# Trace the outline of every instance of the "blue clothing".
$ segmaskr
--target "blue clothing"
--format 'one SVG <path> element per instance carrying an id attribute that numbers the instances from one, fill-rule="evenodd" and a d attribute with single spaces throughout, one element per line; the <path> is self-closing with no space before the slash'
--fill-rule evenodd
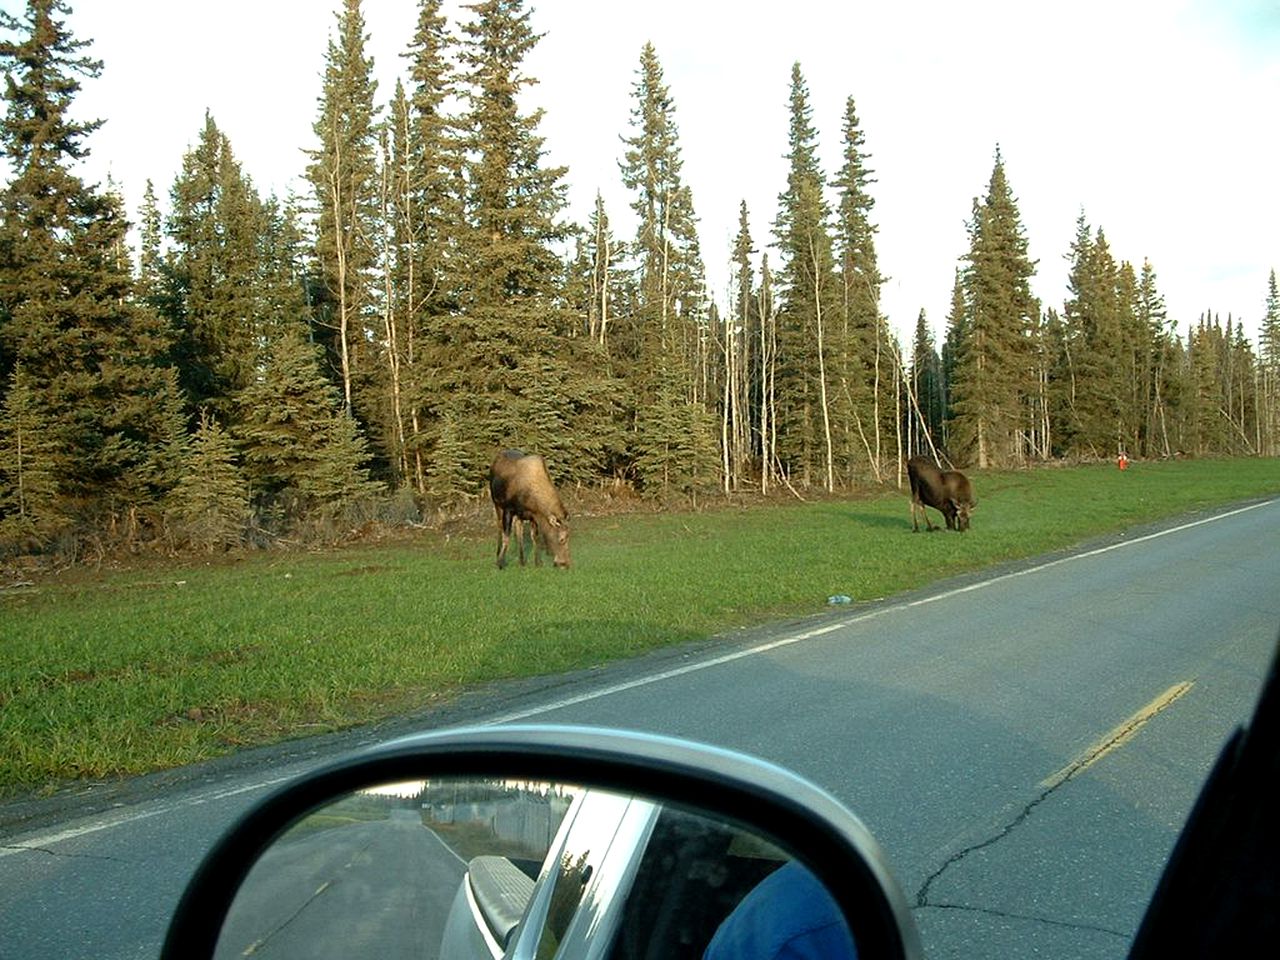
<path id="1" fill-rule="evenodd" d="M 797 861 L 791 861 L 772 873 L 747 894 L 720 926 L 703 955 L 703 960 L 854 960 L 856 950 L 844 915 L 823 884 L 806 868 Z"/>

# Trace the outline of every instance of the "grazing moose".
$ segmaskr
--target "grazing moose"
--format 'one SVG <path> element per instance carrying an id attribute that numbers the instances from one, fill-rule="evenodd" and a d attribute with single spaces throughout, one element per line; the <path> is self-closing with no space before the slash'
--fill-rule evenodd
<path id="1" fill-rule="evenodd" d="M 947 528 L 962 532 L 968 529 L 970 521 L 970 513 L 977 506 L 970 482 L 966 476 L 958 471 L 941 471 L 931 460 L 921 457 L 914 457 L 907 462 L 907 469 L 911 494 L 911 508 L 913 532 L 918 532 L 917 508 L 924 517 L 928 531 L 936 529 L 930 522 L 925 507 L 932 507 L 943 513 Z"/>
<path id="2" fill-rule="evenodd" d="M 527 520 L 531 527 L 535 563 L 540 565 L 542 549 L 551 556 L 556 567 L 570 567 L 568 516 L 541 456 L 510 449 L 499 452 L 490 467 L 489 486 L 499 525 L 497 567 L 504 568 L 513 525 L 517 531 L 520 564 L 525 564 L 523 535 L 519 524 Z"/>

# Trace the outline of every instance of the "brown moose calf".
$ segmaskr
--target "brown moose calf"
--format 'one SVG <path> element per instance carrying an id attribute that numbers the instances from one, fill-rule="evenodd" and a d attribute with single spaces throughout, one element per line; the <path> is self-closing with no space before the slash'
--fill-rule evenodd
<path id="1" fill-rule="evenodd" d="M 570 567 L 568 516 L 541 456 L 508 449 L 497 454 L 490 468 L 489 485 L 499 527 L 497 567 L 504 568 L 513 524 L 516 528 L 520 563 L 525 564 L 523 535 L 519 524 L 527 520 L 531 526 L 535 564 L 540 564 L 543 549 L 551 556 L 556 567 Z"/>
<path id="2" fill-rule="evenodd" d="M 932 507 L 943 513 L 947 528 L 963 532 L 969 528 L 970 513 L 977 506 L 970 482 L 964 474 L 958 471 L 942 471 L 930 460 L 923 457 L 913 457 L 906 463 L 911 493 L 911 508 L 913 531 L 918 532 L 917 508 L 924 517 L 928 531 L 936 529 L 929 520 L 925 507 Z"/>

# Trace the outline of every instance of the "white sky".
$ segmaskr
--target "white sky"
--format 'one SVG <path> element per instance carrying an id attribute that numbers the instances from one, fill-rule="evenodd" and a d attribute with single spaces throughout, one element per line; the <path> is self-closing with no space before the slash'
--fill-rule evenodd
<path id="1" fill-rule="evenodd" d="M 892 278 L 883 289 L 882 309 L 905 338 L 923 307 L 940 342 L 972 200 L 985 192 L 998 142 L 1038 269 L 1033 285 L 1043 303 L 1060 307 L 1066 294 L 1066 258 L 1080 211 L 1106 233 L 1116 259 L 1152 262 L 1172 318 L 1184 329 L 1206 310 L 1237 317 L 1255 339 L 1272 268 L 1280 268 L 1280 187 L 1276 106 L 1280 101 L 1280 0 L 1072 0 L 1054 5 L 1016 0 L 887 2 L 642 0 L 537 0 L 532 25 L 545 36 L 524 66 L 539 82 L 532 95 L 547 111 L 542 127 L 550 162 L 567 165 L 571 218 L 585 223 L 597 190 L 603 192 L 616 237 L 630 239 L 634 226 L 616 167 L 629 124 L 641 47 L 653 42 L 675 105 L 686 181 L 692 189 L 712 294 L 723 305 L 740 200 L 747 201 L 756 246 L 764 247 L 785 185 L 790 68 L 798 60 L 807 83 L 827 176 L 837 172 L 845 98 L 853 96 L 870 157 L 881 270 Z M 134 215 L 148 177 L 163 203 L 208 109 L 261 193 L 301 190 L 324 58 L 342 0 L 221 0 L 217 4 L 148 0 L 72 0 L 71 29 L 105 65 L 101 79 L 86 82 L 76 113 L 108 121 L 92 139 L 87 180 L 116 179 Z M 380 103 L 390 99 L 417 16 L 417 0 L 364 0 Z"/>

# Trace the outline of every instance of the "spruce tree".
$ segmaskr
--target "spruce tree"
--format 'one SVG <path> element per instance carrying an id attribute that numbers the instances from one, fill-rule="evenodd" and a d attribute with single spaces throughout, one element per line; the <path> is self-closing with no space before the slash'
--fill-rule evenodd
<path id="1" fill-rule="evenodd" d="M 1187 337 L 1185 381 L 1179 410 L 1180 418 L 1181 449 L 1193 456 L 1200 457 L 1224 451 L 1225 427 L 1221 414 L 1222 404 L 1222 387 L 1219 368 L 1224 349 L 1224 340 L 1220 323 L 1210 312 L 1205 312 Z"/>
<path id="2" fill-rule="evenodd" d="M 58 486 L 54 466 L 57 452 L 52 438 L 41 421 L 30 382 L 20 361 L 12 371 L 0 411 L 0 544 L 25 552 L 38 547 L 46 536 L 57 532 L 63 523 L 58 497 Z"/>
<path id="3" fill-rule="evenodd" d="M 982 468 L 1023 462 L 1031 452 L 1027 442 L 1034 424 L 1036 344 L 1039 333 L 1039 307 L 1029 287 L 1036 263 L 1028 258 L 1028 246 L 1016 202 L 1008 182 L 999 148 L 984 200 L 974 200 L 970 231 L 970 247 L 963 272 L 965 314 L 959 326 L 949 386 L 953 415 L 949 436 L 953 454 Z"/>
<path id="4" fill-rule="evenodd" d="M 913 341 L 908 417 L 912 426 L 908 435 L 914 439 L 908 445 L 908 455 L 922 454 L 931 456 L 942 443 L 941 428 L 944 411 L 941 358 L 934 344 L 933 336 L 928 326 L 924 309 L 918 315 Z"/>
<path id="5" fill-rule="evenodd" d="M 368 449 L 353 419 L 346 412 L 339 394 L 322 372 L 321 355 L 309 340 L 303 323 L 284 324 L 265 353 L 263 373 L 238 395 L 241 414 L 233 431 L 255 502 L 295 518 L 311 512 L 326 513 L 377 493 L 378 486 L 367 477 Z"/>
<path id="6" fill-rule="evenodd" d="M 797 62 L 791 71 L 788 184 L 781 196 L 774 231 L 782 262 L 779 271 L 779 453 L 793 477 L 806 485 L 820 482 L 830 491 L 835 483 L 832 411 L 837 364 L 842 299 L 839 294 L 830 224 L 831 212 L 824 195 L 825 179 L 817 158 L 817 133 L 812 123 L 808 88 Z M 864 451 L 870 451 L 866 438 L 872 424 L 864 424 L 862 434 Z"/>
<path id="7" fill-rule="evenodd" d="M 946 321 L 946 333 L 941 350 L 943 401 L 942 446 L 949 450 L 951 445 L 950 427 L 955 418 L 955 411 L 952 384 L 956 373 L 961 347 L 968 333 L 969 308 L 962 269 L 957 268 L 955 272 L 949 310 Z"/>
<path id="8" fill-rule="evenodd" d="M 176 545 L 193 547 L 210 552 L 235 546 L 243 542 L 251 517 L 248 485 L 238 465 L 235 446 L 230 436 L 207 411 L 202 411 L 199 425 L 192 439 L 181 477 L 167 498 L 166 519 L 170 536 Z"/>
<path id="9" fill-rule="evenodd" d="M 544 166 L 544 142 L 538 131 L 543 111 L 522 112 L 519 95 L 536 80 L 524 73 L 524 61 L 538 40 L 523 2 L 492 0 L 468 6 L 473 20 L 463 25 L 460 60 L 463 84 L 462 143 L 465 154 L 465 223 L 457 238 L 456 256 L 468 267 L 458 289 L 457 309 L 439 320 L 437 334 L 441 403 L 456 416 L 456 434 L 466 444 L 465 458 L 472 491 L 479 492 L 495 447 L 516 446 L 565 458 L 551 463 L 556 478 L 579 478 L 596 469 L 583 458 L 590 436 L 607 428 L 593 399 L 603 376 L 591 352 L 579 349 L 587 340 L 570 336 L 576 320 L 563 298 L 565 269 L 556 247 L 570 236 L 570 226 L 562 219 L 565 203 L 564 168 Z"/>
<path id="10" fill-rule="evenodd" d="M 463 276 L 452 253 L 457 249 L 464 220 L 463 156 L 457 119 L 448 112 L 449 103 L 459 95 L 453 56 L 458 43 L 441 12 L 441 0 L 421 0 L 415 33 L 404 56 L 409 60 L 409 91 L 398 88 L 391 109 L 392 210 L 395 223 L 383 227 L 393 235 L 394 255 L 384 268 L 392 271 L 391 303 L 385 306 L 399 322 L 394 344 L 385 345 L 397 368 L 400 385 L 396 433 L 406 437 L 399 457 L 401 481 L 411 481 L 418 493 L 427 493 L 432 458 L 448 454 L 443 447 L 457 440 L 446 432 L 445 409 L 439 405 L 445 391 L 439 376 L 443 320 L 455 311 Z M 452 496 L 452 488 L 438 492 Z"/>
<path id="11" fill-rule="evenodd" d="M 160 282 L 145 274 L 178 334 L 175 352 L 188 402 L 193 409 L 209 408 L 225 425 L 234 421 L 234 396 L 257 375 L 259 346 L 263 339 L 262 278 L 274 268 L 264 251 L 268 226 L 263 203 L 235 157 L 232 145 L 208 114 L 196 144 L 183 158 L 182 169 L 171 189 L 171 213 L 167 227 L 173 255 L 159 268 Z"/>
<path id="12" fill-rule="evenodd" d="M 768 493 L 779 477 L 779 459 L 777 453 L 777 361 L 779 350 L 776 304 L 773 287 L 773 274 L 766 254 L 761 254 L 760 281 L 755 298 L 755 312 L 759 319 L 759 415 L 757 431 L 760 444 L 760 463 L 761 493 Z"/>
<path id="13" fill-rule="evenodd" d="M 585 229 L 579 237 L 571 281 L 577 283 L 577 294 L 571 298 L 576 308 L 586 318 L 581 325 L 584 333 L 611 354 L 617 352 L 635 356 L 637 344 L 622 344 L 613 324 L 621 304 L 625 303 L 625 282 L 622 277 L 622 267 L 628 252 L 628 245 L 614 236 L 603 198 L 598 191 L 595 204 Z"/>
<path id="14" fill-rule="evenodd" d="M 167 316 L 165 292 L 165 273 L 162 249 L 164 233 L 163 221 L 153 183 L 148 179 L 145 184 L 144 195 L 140 213 L 141 221 L 139 225 L 140 245 L 138 256 L 138 293 L 142 300 L 163 316 Z"/>
<path id="15" fill-rule="evenodd" d="M 631 248 L 636 270 L 634 311 L 615 317 L 615 355 L 631 362 L 625 370 L 633 385 L 635 405 L 637 470 L 643 488 L 657 494 L 692 490 L 696 460 L 710 438 L 687 432 L 711 422 L 707 414 L 709 371 L 705 348 L 709 338 L 704 272 L 698 242 L 692 193 L 684 182 L 675 104 L 655 48 L 647 42 L 642 49 L 633 94 L 630 135 L 623 138 L 626 148 L 620 166 L 623 183 L 632 192 L 632 208 L 637 218 L 637 232 Z M 696 409 L 668 409 L 670 403 Z"/>
<path id="16" fill-rule="evenodd" d="M 876 226 L 870 221 L 874 203 L 868 187 L 875 182 L 853 98 L 846 101 L 842 132 L 843 164 L 834 182 L 839 195 L 835 235 L 841 290 L 842 328 L 835 359 L 840 385 L 837 418 L 842 424 L 841 459 L 847 472 L 856 460 L 865 460 L 858 424 L 866 424 L 866 432 L 871 434 L 871 473 L 878 478 L 885 445 L 883 437 L 886 429 L 892 429 L 893 405 L 892 389 L 895 352 L 888 326 L 879 309 L 880 289 L 884 279 L 879 272 L 875 241 Z"/>
<path id="17" fill-rule="evenodd" d="M 724 390 L 722 406 L 722 444 L 726 490 L 738 490 L 744 485 L 758 451 L 753 451 L 753 425 L 757 420 L 760 381 L 759 377 L 760 325 L 755 294 L 752 258 L 757 252 L 752 239 L 747 204 L 742 200 L 739 212 L 739 223 L 732 250 L 733 278 L 731 312 L 726 315 L 722 337 L 724 356 Z"/>
<path id="18" fill-rule="evenodd" d="M 1260 359 L 1270 368 L 1280 368 L 1280 287 L 1277 283 L 1276 271 L 1272 269 L 1269 276 L 1267 294 L 1265 300 L 1264 315 L 1260 331 Z"/>
<path id="19" fill-rule="evenodd" d="M 1071 296 L 1064 305 L 1063 317 L 1071 343 L 1075 384 L 1071 437 L 1074 453 L 1096 458 L 1113 456 L 1117 453 L 1123 437 L 1123 404 L 1128 385 L 1125 380 L 1120 269 L 1112 255 L 1103 230 L 1099 228 L 1091 235 L 1082 213 L 1078 221 L 1076 239 L 1072 248 L 1072 267 L 1068 285 Z"/>
<path id="20" fill-rule="evenodd" d="M 1259 347 L 1260 391 L 1259 397 L 1261 429 L 1260 452 L 1269 456 L 1280 454 L 1280 289 L 1277 285 L 1276 273 L 1274 269 L 1270 273 L 1263 320 L 1260 328 Z"/>
<path id="21" fill-rule="evenodd" d="M 476 19 L 465 25 L 462 52 L 468 109 L 464 117 L 467 155 L 468 230 L 462 237 L 462 255 L 470 266 L 468 283 L 460 292 L 460 314 L 446 325 L 450 353 L 447 392 L 463 401 L 459 425 L 462 434 L 483 438 L 485 448 L 519 439 L 532 414 L 524 376 L 524 364 L 557 354 L 557 322 L 552 310 L 559 263 L 550 245 L 565 238 L 566 228 L 559 218 L 564 206 L 563 168 L 542 168 L 542 139 L 537 133 L 542 111 L 526 115 L 519 110 L 519 93 L 534 81 L 522 72 L 523 62 L 537 41 L 522 3 L 491 1 L 470 7 Z M 476 450 L 478 464 L 488 456 Z"/>
<path id="22" fill-rule="evenodd" d="M 1168 325 L 1167 311 L 1163 298 L 1158 289 L 1155 271 L 1149 261 L 1144 261 L 1137 288 L 1135 312 L 1135 320 L 1143 329 L 1142 339 L 1146 345 L 1145 378 L 1143 386 L 1145 425 L 1141 456 L 1171 456 L 1168 432 L 1168 404 L 1169 382 L 1172 371 L 1171 359 L 1174 336 Z"/>
<path id="23" fill-rule="evenodd" d="M 338 373 L 344 407 L 348 414 L 355 412 L 356 379 L 377 376 L 365 349 L 373 292 L 372 271 L 376 260 L 377 184 L 377 110 L 374 104 L 377 84 L 372 76 L 373 62 L 365 51 L 366 36 L 361 0 L 343 0 L 343 9 L 337 16 L 337 39 L 329 39 L 319 113 L 312 127 L 321 145 L 313 151 L 307 173 L 315 192 L 317 219 L 316 253 L 324 297 L 317 305 L 316 322 Z"/>
<path id="24" fill-rule="evenodd" d="M 169 348 L 169 332 L 158 316 L 136 297 L 127 253 L 127 227 L 120 200 L 113 192 L 86 186 L 72 170 L 88 153 L 83 141 L 99 124 L 72 120 L 70 108 L 83 78 L 97 77 L 101 64 L 80 54 L 85 44 L 73 38 L 62 18 L 70 10 L 58 0 L 29 0 L 24 21 L 0 13 L 0 26 L 18 36 L 0 42 L 0 63 L 5 71 L 7 112 L 0 124 L 0 145 L 15 175 L 0 195 L 0 355 L 6 392 L 15 382 L 24 394 L 18 402 L 4 404 L 10 418 L 0 424 L 0 446 L 14 450 L 25 421 L 39 423 L 43 437 L 23 447 L 39 459 L 22 463 L 26 476 L 38 475 L 48 496 L 37 512 L 47 534 L 74 526 L 134 533 L 174 477 L 172 459 L 180 434 L 175 379 L 163 363 Z"/>

